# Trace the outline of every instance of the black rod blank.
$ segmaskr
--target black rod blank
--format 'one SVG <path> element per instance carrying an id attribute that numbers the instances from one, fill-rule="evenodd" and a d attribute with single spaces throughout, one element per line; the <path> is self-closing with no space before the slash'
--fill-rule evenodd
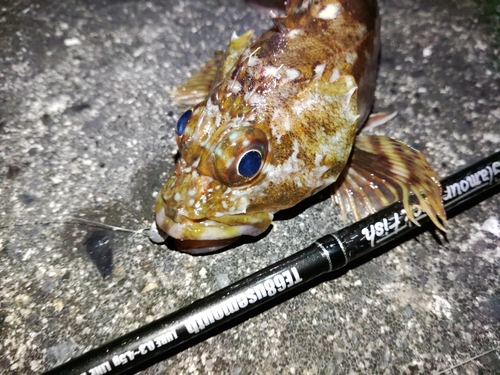
<path id="1" fill-rule="evenodd" d="M 181 345 L 199 341 L 201 336 L 239 317 L 251 316 L 256 307 L 270 303 L 298 286 L 302 286 L 321 275 L 342 268 L 350 262 L 383 246 L 388 246 L 412 234 L 416 234 L 420 228 L 408 220 L 401 202 L 397 202 L 382 210 L 334 233 L 322 237 L 306 248 L 235 283 L 113 341 L 69 361 L 51 370 L 45 374 L 76 374 L 81 375 L 134 373 L 163 359 L 170 353 L 174 353 Z M 448 215 L 496 191 L 500 184 L 500 151 L 448 177 L 441 182 L 443 190 L 443 201 Z M 422 226 L 430 223 L 429 217 L 419 209 L 418 205 L 413 205 L 415 218 Z"/>

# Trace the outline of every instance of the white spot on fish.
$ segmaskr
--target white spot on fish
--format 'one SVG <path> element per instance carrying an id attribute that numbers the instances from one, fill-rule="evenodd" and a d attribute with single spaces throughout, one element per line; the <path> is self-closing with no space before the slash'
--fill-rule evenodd
<path id="1" fill-rule="evenodd" d="M 248 206 L 250 202 L 248 198 L 246 197 L 241 197 L 241 198 L 238 205 L 238 211 L 242 213 L 246 213 L 246 209 Z"/>
<path id="2" fill-rule="evenodd" d="M 235 80 L 231 80 L 229 83 L 228 88 L 229 86 L 229 91 L 230 91 L 235 94 L 237 94 L 240 90 L 241 92 L 242 87 L 240 83 L 239 82 Z"/>
<path id="3" fill-rule="evenodd" d="M 367 28 L 366 25 L 359 24 L 357 28 L 356 28 L 358 36 L 362 38 L 363 37 L 364 37 L 367 32 Z M 378 37 L 374 38 L 377 40 L 380 38 Z M 376 42 L 375 44 L 377 44 Z"/>
<path id="4" fill-rule="evenodd" d="M 192 197 L 192 196 L 196 195 L 197 190 L 195 189 L 189 189 L 188 191 L 188 195 Z"/>
<path id="5" fill-rule="evenodd" d="M 281 167 L 282 171 L 283 172 L 287 175 L 302 169 L 304 165 L 304 162 L 298 158 L 298 155 L 300 150 L 300 146 L 298 140 L 294 140 L 293 148 L 293 152 L 291 156 L 283 163 Z"/>
<path id="6" fill-rule="evenodd" d="M 179 192 L 176 192 L 174 196 L 174 200 L 177 202 L 181 201 L 181 196 Z"/>
<path id="7" fill-rule="evenodd" d="M 322 176 L 331 168 L 325 165 L 321 165 L 311 169 L 302 177 L 305 185 L 313 189 L 316 191 L 328 185 L 332 182 L 336 180 L 336 176 L 330 179 L 326 179 Z"/>
<path id="8" fill-rule="evenodd" d="M 250 92 L 245 95 L 245 99 L 250 105 L 255 106 L 262 104 L 266 102 L 266 100 L 264 96 L 256 93 L 254 92 Z"/>
<path id="9" fill-rule="evenodd" d="M 232 164 L 233 163 L 235 159 L 234 157 L 231 157 L 227 159 L 225 165 L 225 166 L 228 170 Z"/>
<path id="10" fill-rule="evenodd" d="M 357 58 L 357 53 L 353 52 L 347 52 L 346 55 L 346 62 L 353 65 Z"/>
<path id="11" fill-rule="evenodd" d="M 339 77 L 340 79 L 340 73 L 338 69 L 336 67 L 332 72 L 332 74 L 329 81 L 331 83 L 335 82 Z"/>
<path id="12" fill-rule="evenodd" d="M 288 32 L 287 36 L 292 39 L 301 34 L 302 32 L 302 30 L 300 29 L 294 29 Z"/>
<path id="13" fill-rule="evenodd" d="M 319 64 L 314 68 L 315 76 L 316 79 L 320 78 L 323 74 L 326 64 L 327 63 L 322 63 L 324 64 Z"/>
<path id="14" fill-rule="evenodd" d="M 315 165 L 319 167 L 320 166 L 321 166 L 325 157 L 325 155 L 321 154 L 316 154 L 315 159 Z"/>
<path id="15" fill-rule="evenodd" d="M 270 125 L 272 134 L 278 145 L 281 141 L 281 136 L 291 129 L 291 123 L 289 115 L 287 111 L 279 107 L 274 110 L 271 120 Z"/>
<path id="16" fill-rule="evenodd" d="M 288 81 L 292 81 L 296 79 L 300 76 L 300 71 L 294 68 L 290 68 L 285 71 L 286 75 L 287 82 Z"/>
<path id="17" fill-rule="evenodd" d="M 214 123 L 215 127 L 217 127 L 218 128 L 220 124 L 222 119 L 222 116 L 219 110 L 216 114 L 215 122 Z"/>
<path id="18" fill-rule="evenodd" d="M 247 65 L 248 67 L 252 67 L 256 65 L 261 60 L 256 56 L 253 55 L 249 56 Z"/>
<path id="19" fill-rule="evenodd" d="M 340 6 L 337 4 L 328 4 L 324 9 L 319 12 L 317 18 L 323 19 L 326 20 L 331 20 L 335 19 L 338 15 L 340 11 Z"/>
<path id="20" fill-rule="evenodd" d="M 281 67 L 270 66 L 266 66 L 265 68 L 264 66 L 264 71 L 263 75 L 266 77 L 275 76 Z"/>
<path id="21" fill-rule="evenodd" d="M 309 7 L 310 1 L 306 0 L 304 1 L 303 1 L 299 8 L 300 11 L 306 11 Z"/>

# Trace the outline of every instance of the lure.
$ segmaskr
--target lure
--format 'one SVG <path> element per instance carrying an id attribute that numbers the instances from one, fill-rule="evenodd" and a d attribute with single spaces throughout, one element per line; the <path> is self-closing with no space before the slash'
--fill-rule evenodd
<path id="1" fill-rule="evenodd" d="M 202 69 L 171 94 L 176 101 L 193 106 L 179 118 L 175 131 L 180 154 L 175 171 L 162 187 L 155 204 L 156 218 L 153 228 L 166 235 L 173 237 L 181 250 L 193 253 L 205 253 L 225 247 L 242 235 L 256 236 L 265 231 L 271 223 L 275 212 L 291 207 L 327 186 L 334 184 L 335 197 L 344 216 L 350 212 L 357 220 L 399 199 L 403 200 L 408 217 L 415 222 L 409 201 L 410 191 L 418 198 L 419 205 L 442 230 L 445 216 L 438 179 L 422 153 L 386 136 L 356 134 L 369 119 L 374 96 L 378 57 L 380 24 L 376 0 L 291 0 L 286 3 L 286 16 L 272 18 L 274 26 L 252 42 L 253 30 L 238 37 L 234 33 L 225 53 L 216 53 Z"/>

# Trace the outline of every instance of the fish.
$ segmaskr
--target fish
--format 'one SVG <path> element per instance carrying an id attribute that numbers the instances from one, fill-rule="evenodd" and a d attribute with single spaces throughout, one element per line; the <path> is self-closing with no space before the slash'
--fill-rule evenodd
<path id="1" fill-rule="evenodd" d="M 340 205 L 342 217 L 352 215 L 356 220 L 401 199 L 409 219 L 415 222 L 409 196 L 415 194 L 419 205 L 439 228 L 444 230 L 446 220 L 438 177 L 422 153 L 397 140 L 381 135 L 364 135 L 361 130 L 367 123 L 387 119 L 390 115 L 380 114 L 370 115 L 374 99 L 380 46 L 380 18 L 376 0 L 289 0 L 285 6 L 285 14 L 278 16 L 272 14 L 272 27 L 253 40 L 253 30 L 238 36 L 234 33 L 225 52 L 218 52 L 195 74 L 171 93 L 174 100 L 190 107 L 179 118 L 175 130 L 179 153 L 175 170 L 162 187 L 155 201 L 156 221 L 151 225 L 154 239 L 172 237 L 179 250 L 193 254 L 209 253 L 229 246 L 241 236 L 258 236 L 268 229 L 276 212 L 293 206 L 328 186 L 334 186 L 334 200 Z"/>

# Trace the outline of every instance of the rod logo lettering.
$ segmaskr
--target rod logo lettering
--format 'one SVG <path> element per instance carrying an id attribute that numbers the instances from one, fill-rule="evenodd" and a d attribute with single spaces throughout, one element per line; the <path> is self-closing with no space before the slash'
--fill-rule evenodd
<path id="1" fill-rule="evenodd" d="M 295 266 L 290 269 L 275 275 L 254 286 L 249 288 L 234 296 L 228 298 L 216 305 L 187 319 L 184 323 L 187 331 L 191 334 L 195 334 L 199 332 L 215 322 L 231 315 L 238 311 L 246 308 L 260 300 L 273 296 L 286 290 L 303 281 Z"/>
<path id="2" fill-rule="evenodd" d="M 443 197 L 443 201 L 446 202 L 467 193 L 471 193 L 482 186 L 491 184 L 495 182 L 497 178 L 500 178 L 500 162 L 496 161 L 481 170 L 467 176 L 460 181 L 447 186 Z"/>
<path id="3" fill-rule="evenodd" d="M 383 219 L 362 229 L 361 232 L 365 240 L 370 242 L 371 247 L 373 247 L 382 241 L 385 241 L 395 235 L 403 229 L 410 226 L 416 225 L 410 221 L 404 209 L 398 213 L 396 212 L 391 216 Z M 414 204 L 411 206 L 414 218 L 418 221 L 418 218 L 425 213 L 418 204 Z"/>

